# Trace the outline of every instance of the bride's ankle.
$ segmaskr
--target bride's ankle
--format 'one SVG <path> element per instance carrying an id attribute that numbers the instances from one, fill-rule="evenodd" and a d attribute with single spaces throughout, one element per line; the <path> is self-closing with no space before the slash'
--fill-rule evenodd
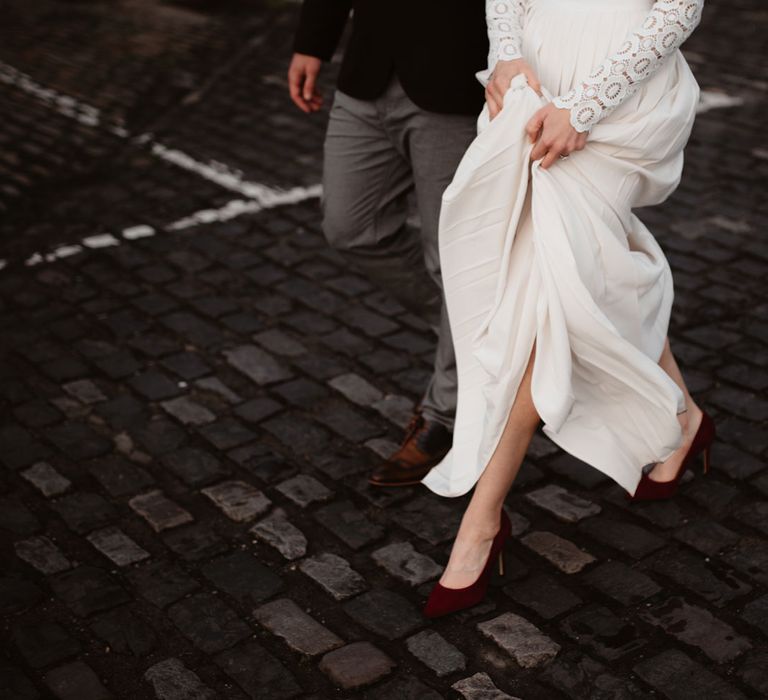
<path id="1" fill-rule="evenodd" d="M 695 402 L 690 398 L 686 403 L 686 407 L 684 411 L 678 414 L 679 423 L 684 436 L 690 437 L 695 431 L 700 423 L 703 412 Z"/>
<path id="2" fill-rule="evenodd" d="M 497 534 L 499 527 L 499 513 L 492 514 L 484 513 L 474 514 L 468 510 L 463 517 L 460 527 L 462 535 L 478 540 L 492 539 Z"/>
<path id="3" fill-rule="evenodd" d="M 703 415 L 703 411 L 692 400 L 688 405 L 685 415 L 687 418 L 684 428 L 685 433 L 690 437 L 696 432 L 701 422 Z"/>

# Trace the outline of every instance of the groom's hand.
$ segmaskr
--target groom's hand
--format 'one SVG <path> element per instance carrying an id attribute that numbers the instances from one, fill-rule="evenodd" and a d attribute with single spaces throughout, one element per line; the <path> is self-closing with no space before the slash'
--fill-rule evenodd
<path id="1" fill-rule="evenodd" d="M 507 61 L 501 60 L 496 63 L 485 93 L 486 100 L 488 104 L 490 119 L 494 118 L 502 109 L 504 96 L 508 89 L 513 78 L 521 72 L 525 75 L 529 86 L 541 96 L 541 85 L 532 68 L 522 59 L 514 59 Z"/>
<path id="2" fill-rule="evenodd" d="M 313 56 L 298 53 L 294 53 L 288 72 L 288 80 L 291 99 L 305 113 L 315 112 L 321 109 L 323 102 L 322 97 L 315 87 L 317 78 L 322 64 L 321 60 Z"/>

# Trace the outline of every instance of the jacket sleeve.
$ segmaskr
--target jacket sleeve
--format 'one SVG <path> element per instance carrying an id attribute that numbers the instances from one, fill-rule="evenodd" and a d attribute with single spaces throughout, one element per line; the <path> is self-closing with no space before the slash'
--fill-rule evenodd
<path id="1" fill-rule="evenodd" d="M 553 103 L 557 107 L 570 110 L 570 122 L 578 132 L 588 131 L 599 121 L 632 95 L 644 81 L 651 77 L 691 34 L 700 21 L 704 0 L 656 0 L 642 25 L 628 35 L 617 52 L 608 57 L 570 91 L 554 98 Z"/>
<path id="2" fill-rule="evenodd" d="M 353 0 L 304 0 L 294 41 L 293 48 L 294 52 L 310 55 L 327 61 L 331 59 L 340 39 L 352 7 Z"/>

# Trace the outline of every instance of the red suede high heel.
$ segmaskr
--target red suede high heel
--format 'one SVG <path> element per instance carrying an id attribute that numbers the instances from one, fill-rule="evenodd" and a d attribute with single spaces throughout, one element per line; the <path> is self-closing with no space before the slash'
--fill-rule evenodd
<path id="1" fill-rule="evenodd" d="M 678 471 L 673 479 L 661 482 L 652 479 L 644 472 L 633 496 L 627 493 L 627 497 L 630 502 L 645 500 L 659 500 L 671 498 L 676 492 L 683 473 L 690 467 L 697 456 L 703 453 L 703 474 L 708 472 L 710 460 L 710 449 L 716 433 L 714 421 L 707 413 L 703 412 L 701 422 L 687 453 L 680 465 Z"/>
<path id="2" fill-rule="evenodd" d="M 511 524 L 506 514 L 502 509 L 500 528 L 493 540 L 487 561 L 479 577 L 471 585 L 456 589 L 444 587 L 438 582 L 432 590 L 423 611 L 424 616 L 432 618 L 442 616 L 456 611 L 472 607 L 480 602 L 485 596 L 494 562 L 498 560 L 500 576 L 504 574 L 503 563 L 503 547 L 511 532 Z"/>

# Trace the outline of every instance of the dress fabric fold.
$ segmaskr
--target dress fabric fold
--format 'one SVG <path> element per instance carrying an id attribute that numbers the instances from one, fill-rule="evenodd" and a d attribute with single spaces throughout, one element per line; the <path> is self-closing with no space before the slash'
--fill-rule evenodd
<path id="1" fill-rule="evenodd" d="M 686 408 L 681 390 L 658 365 L 667 332 L 673 298 L 673 282 L 668 262 L 652 234 L 631 210 L 662 202 L 676 188 L 682 172 L 683 151 L 693 124 L 700 89 L 679 50 L 625 102 L 591 129 L 585 148 L 545 169 L 530 161 L 532 146 L 525 132 L 526 122 L 556 94 L 561 94 L 619 44 L 646 14 L 650 3 L 643 0 L 531 0 L 525 13 L 522 53 L 543 84 L 543 97 L 534 92 L 521 74 L 512 81 L 500 113 L 490 121 L 486 105 L 478 119 L 478 135 L 465 154 L 443 198 L 439 234 L 442 279 L 457 360 L 458 399 L 452 449 L 422 480 L 429 489 L 443 496 L 459 496 L 470 490 L 482 473 L 499 440 L 535 342 L 536 351 L 531 393 L 546 435 L 566 451 L 606 474 L 630 493 L 634 493 L 646 464 L 666 459 L 681 443 L 678 413 Z"/>

